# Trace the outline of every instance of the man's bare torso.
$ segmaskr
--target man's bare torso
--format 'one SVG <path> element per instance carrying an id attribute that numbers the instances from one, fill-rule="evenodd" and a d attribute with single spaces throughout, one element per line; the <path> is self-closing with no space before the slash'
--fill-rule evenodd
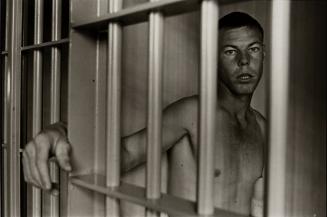
<path id="1" fill-rule="evenodd" d="M 216 207 L 225 209 L 245 214 L 250 214 L 250 203 L 255 181 L 262 175 L 263 165 L 263 156 L 264 138 L 262 130 L 258 122 L 256 112 L 250 108 L 246 117 L 246 126 L 241 126 L 242 124 L 237 121 L 237 118 L 231 116 L 222 109 L 217 109 L 217 128 L 215 152 L 215 158 L 214 203 Z M 196 196 L 196 175 L 197 161 L 196 153 L 197 148 L 194 143 L 197 139 L 195 135 L 197 135 L 197 123 L 194 123 L 191 134 L 183 137 L 176 146 L 172 148 L 169 155 L 170 169 L 168 189 L 169 193 L 188 199 L 195 200 Z"/>

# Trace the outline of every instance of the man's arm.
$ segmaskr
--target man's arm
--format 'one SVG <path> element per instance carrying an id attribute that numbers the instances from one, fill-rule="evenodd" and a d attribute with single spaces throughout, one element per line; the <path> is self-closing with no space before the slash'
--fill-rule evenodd
<path id="1" fill-rule="evenodd" d="M 49 173 L 48 162 L 49 157 L 54 156 L 61 168 L 67 171 L 71 171 L 71 166 L 69 162 L 69 154 L 71 147 L 67 138 L 66 125 L 62 123 L 56 123 L 48 127 L 27 144 L 23 153 L 23 161 L 24 177 L 26 181 L 38 187 L 45 189 L 50 189 L 51 185 Z M 165 109 L 163 113 L 163 131 L 162 152 L 166 151 L 180 140 L 184 135 L 189 134 L 194 143 L 195 141 L 192 128 L 196 127 L 197 113 L 197 102 L 195 97 L 191 97 L 175 102 Z M 122 160 L 121 165 L 123 172 L 127 171 L 146 161 L 146 129 L 145 129 L 126 137 L 122 138 Z"/>
<path id="2" fill-rule="evenodd" d="M 191 129 L 197 126 L 197 101 L 196 97 L 189 97 L 178 101 L 170 105 L 163 111 L 162 126 L 162 152 L 166 151 L 177 143 L 181 139 L 187 134 L 189 134 L 191 139 L 194 144 L 196 139 L 192 132 L 195 131 Z M 122 139 L 122 164 L 121 164 L 123 172 L 126 172 L 131 169 L 137 166 L 146 161 L 146 146 L 147 128 L 133 134 Z"/>

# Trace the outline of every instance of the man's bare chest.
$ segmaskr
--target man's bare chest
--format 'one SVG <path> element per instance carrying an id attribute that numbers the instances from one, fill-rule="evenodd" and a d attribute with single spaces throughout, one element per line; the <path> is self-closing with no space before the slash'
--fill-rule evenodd
<path id="1" fill-rule="evenodd" d="M 233 126 L 222 126 L 218 127 L 216 136 L 215 159 L 216 177 L 220 176 L 226 182 L 230 183 L 248 181 L 252 181 L 260 176 L 263 168 L 264 140 L 260 128 L 257 124 L 253 124 L 244 129 Z"/>

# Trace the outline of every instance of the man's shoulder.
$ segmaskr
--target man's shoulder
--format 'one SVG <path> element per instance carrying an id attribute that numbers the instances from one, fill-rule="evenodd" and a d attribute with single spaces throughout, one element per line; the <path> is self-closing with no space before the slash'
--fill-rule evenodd
<path id="1" fill-rule="evenodd" d="M 184 97 L 170 104 L 166 109 L 178 109 L 176 110 L 183 109 L 181 110 L 188 109 L 194 109 L 198 107 L 198 103 L 199 99 L 197 95 L 191 95 L 193 96 Z"/>

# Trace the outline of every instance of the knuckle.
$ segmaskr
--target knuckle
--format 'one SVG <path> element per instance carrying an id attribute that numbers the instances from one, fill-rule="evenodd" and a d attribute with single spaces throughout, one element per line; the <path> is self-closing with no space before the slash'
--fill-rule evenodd
<path id="1" fill-rule="evenodd" d="M 56 157 L 58 162 L 63 163 L 67 162 L 68 160 L 69 162 L 69 157 L 68 159 L 67 155 L 63 154 L 58 154 L 60 155 L 56 155 L 58 156 Z"/>
<path id="2" fill-rule="evenodd" d="M 48 137 L 45 133 L 41 132 L 41 133 L 37 135 L 34 139 L 36 148 L 38 149 L 43 148 L 48 148 L 50 146 Z"/>

